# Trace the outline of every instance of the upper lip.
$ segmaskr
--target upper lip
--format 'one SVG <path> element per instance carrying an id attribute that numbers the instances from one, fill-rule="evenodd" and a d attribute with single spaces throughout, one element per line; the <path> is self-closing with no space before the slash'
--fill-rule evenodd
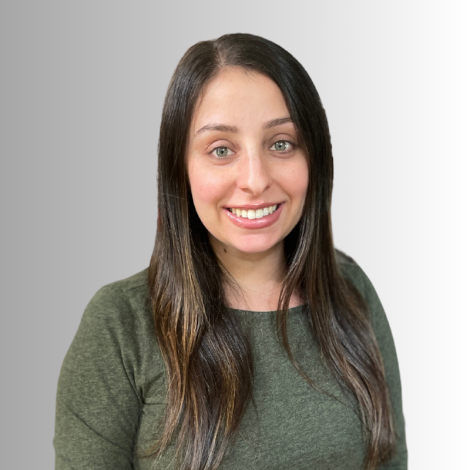
<path id="1" fill-rule="evenodd" d="M 235 208 L 236 209 L 253 210 L 262 209 L 268 207 L 277 205 L 282 204 L 282 202 L 278 202 L 270 203 L 261 202 L 259 203 L 252 204 L 238 205 L 230 205 L 224 206 L 224 208 L 229 209 Z"/>

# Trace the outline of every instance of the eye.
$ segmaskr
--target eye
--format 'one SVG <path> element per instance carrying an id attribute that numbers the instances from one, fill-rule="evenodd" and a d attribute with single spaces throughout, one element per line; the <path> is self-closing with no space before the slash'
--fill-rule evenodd
<path id="1" fill-rule="evenodd" d="M 216 157 L 217 158 L 224 158 L 230 155 L 227 153 L 231 150 L 228 147 L 224 146 L 220 146 L 215 148 L 209 153 L 212 155 Z"/>
<path id="2" fill-rule="evenodd" d="M 291 152 L 295 148 L 295 144 L 293 142 L 285 140 L 281 140 L 274 143 L 273 146 L 268 150 L 275 150 L 282 154 Z M 233 153 L 229 148 L 225 146 L 220 146 L 213 149 L 210 153 L 212 155 L 218 159 L 222 159 L 227 157 L 233 154 Z M 227 153 L 231 151 L 232 153 Z"/>
<path id="3" fill-rule="evenodd" d="M 286 153 L 294 149 L 295 145 L 291 142 L 286 140 L 282 140 L 275 142 L 271 148 L 270 149 L 276 150 L 280 152 L 281 153 Z"/>

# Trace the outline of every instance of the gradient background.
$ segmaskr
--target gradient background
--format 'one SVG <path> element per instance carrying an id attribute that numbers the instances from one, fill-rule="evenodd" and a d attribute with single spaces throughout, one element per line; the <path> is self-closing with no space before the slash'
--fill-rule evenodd
<path id="1" fill-rule="evenodd" d="M 156 153 L 162 106 L 169 80 L 181 56 L 193 43 L 231 32 L 246 32 L 264 36 L 290 51 L 308 70 L 323 100 L 330 123 L 335 160 L 334 221 L 335 245 L 355 258 L 371 278 L 383 302 L 394 335 L 401 369 L 410 469 L 468 469 L 468 335 L 469 189 L 469 13 L 468 2 L 448 1 L 246 1 L 159 2 L 141 1 L 11 1 L 0 6 L 1 86 L 0 90 L 1 152 L 0 187 L 2 241 L 0 251 L 2 310 L 0 336 L 2 381 L 1 392 L 2 469 L 53 469 L 53 440 L 56 386 L 61 364 L 76 331 L 86 304 L 102 285 L 134 274 L 148 265 L 156 229 Z"/>

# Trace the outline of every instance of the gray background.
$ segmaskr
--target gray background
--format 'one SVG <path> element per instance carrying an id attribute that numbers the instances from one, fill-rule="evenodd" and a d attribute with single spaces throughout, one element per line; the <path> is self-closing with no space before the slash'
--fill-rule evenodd
<path id="1" fill-rule="evenodd" d="M 469 11 L 465 1 L 272 1 L 203 2 L 41 1 L 2 1 L 0 16 L 1 80 L 0 96 L 1 130 L 1 169 L 0 174 L 2 241 L 0 250 L 2 312 L 0 333 L 2 382 L 1 393 L 2 469 L 52 468 L 55 398 L 59 370 L 87 302 L 102 285 L 128 276 L 148 266 L 156 229 L 156 153 L 162 104 L 172 72 L 184 52 L 194 43 L 230 32 L 248 32 L 269 38 L 291 52 L 308 70 L 324 102 L 331 128 L 336 169 L 333 215 L 335 244 L 355 258 L 371 278 L 383 302 L 394 334 L 401 370 L 411 469 L 463 469 L 467 456 L 469 406 L 467 380 L 469 354 L 465 346 L 469 321 L 467 264 L 469 260 L 468 182 L 469 158 Z"/>

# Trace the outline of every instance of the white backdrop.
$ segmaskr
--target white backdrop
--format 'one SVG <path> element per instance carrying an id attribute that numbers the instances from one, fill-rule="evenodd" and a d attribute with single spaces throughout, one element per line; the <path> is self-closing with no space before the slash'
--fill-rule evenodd
<path id="1" fill-rule="evenodd" d="M 148 266 L 156 229 L 156 152 L 163 99 L 174 68 L 185 51 L 196 42 L 231 32 L 246 32 L 264 36 L 290 51 L 308 70 L 322 98 L 329 119 L 335 160 L 334 221 L 335 244 L 358 261 L 372 280 L 384 304 L 395 339 L 401 371 L 410 469 L 469 469 L 467 454 L 469 407 L 467 380 L 469 354 L 465 349 L 470 311 L 467 298 L 469 248 L 468 187 L 470 83 L 469 55 L 470 33 L 467 1 L 292 1 L 263 0 L 162 2 L 86 1 L 75 2 L 10 0 L 0 7 L 1 86 L 0 90 L 1 150 L 0 192 L 2 239 L 0 255 L 2 311 L 0 335 L 2 379 L 1 395 L 2 467 L 10 469 L 54 468 L 53 440 L 56 385 L 61 364 L 87 303 L 102 285 L 128 276 Z"/>

